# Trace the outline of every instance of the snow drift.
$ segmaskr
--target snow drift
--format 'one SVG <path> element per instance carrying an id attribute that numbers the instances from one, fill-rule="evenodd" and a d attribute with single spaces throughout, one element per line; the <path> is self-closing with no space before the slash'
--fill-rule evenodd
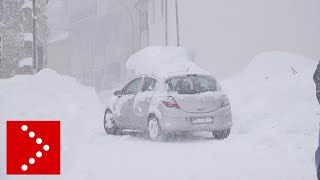
<path id="1" fill-rule="evenodd" d="M 233 106 L 236 126 L 239 132 L 258 131 L 262 132 L 275 133 L 278 131 L 285 133 L 308 134 L 316 132 L 318 128 L 317 121 L 318 118 L 315 113 L 318 105 L 315 95 L 315 86 L 312 77 L 316 67 L 317 62 L 301 56 L 280 52 L 262 53 L 255 57 L 244 72 L 231 79 L 224 81 L 223 84 L 229 95 Z"/>
<path id="2" fill-rule="evenodd" d="M 79 148 L 83 147 L 82 143 L 89 140 L 91 132 L 96 128 L 102 128 L 94 126 L 98 124 L 93 121 L 101 120 L 103 116 L 103 107 L 96 95 L 93 88 L 86 87 L 78 83 L 75 79 L 61 75 L 49 69 L 45 69 L 33 76 L 26 75 L 24 76 L 16 76 L 10 79 L 4 80 L 0 80 L 0 141 L 0 159 L 5 160 L 5 128 L 6 120 L 60 120 L 61 124 L 62 142 L 61 146 L 62 154 L 62 177 L 66 179 L 73 179 L 75 171 L 78 165 L 76 161 L 84 155 L 79 153 Z M 5 167 L 5 161 L 0 161 L 0 179 L 3 179 Z M 30 179 L 37 179 L 31 176 Z"/>

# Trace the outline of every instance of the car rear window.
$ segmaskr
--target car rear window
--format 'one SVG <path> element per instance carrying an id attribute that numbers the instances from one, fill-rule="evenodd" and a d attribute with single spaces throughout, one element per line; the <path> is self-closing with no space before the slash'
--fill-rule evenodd
<path id="1" fill-rule="evenodd" d="M 217 86 L 218 86 L 216 81 L 213 77 L 209 76 L 199 75 L 187 75 L 185 76 L 181 76 L 169 78 L 166 82 L 168 85 L 170 90 L 173 91 L 177 92 L 180 94 L 190 94 L 201 93 L 211 91 L 213 92 L 218 90 Z"/>

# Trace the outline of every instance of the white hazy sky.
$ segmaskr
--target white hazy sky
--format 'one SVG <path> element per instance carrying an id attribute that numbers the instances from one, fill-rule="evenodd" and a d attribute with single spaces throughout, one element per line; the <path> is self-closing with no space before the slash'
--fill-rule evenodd
<path id="1" fill-rule="evenodd" d="M 196 0 L 180 0 L 180 10 L 181 32 L 182 45 L 194 50 L 197 55 L 197 61 L 219 77 L 229 76 L 232 72 L 241 70 L 256 55 L 262 52 L 271 51 L 284 51 L 302 55 L 316 59 L 320 59 L 320 0 Z"/>

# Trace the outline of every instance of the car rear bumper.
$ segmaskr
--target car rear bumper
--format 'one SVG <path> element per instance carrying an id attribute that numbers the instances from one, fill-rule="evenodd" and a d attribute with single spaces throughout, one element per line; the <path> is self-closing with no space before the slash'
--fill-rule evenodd
<path id="1" fill-rule="evenodd" d="M 218 110 L 214 112 L 208 113 L 190 113 L 184 112 L 180 110 L 171 110 L 164 113 L 162 113 L 162 117 L 159 121 L 160 124 L 163 131 L 173 133 L 195 132 L 206 131 L 211 131 L 209 132 L 220 130 L 226 130 L 231 128 L 232 126 L 232 118 L 231 107 L 229 106 L 230 107 L 221 108 Z M 209 118 L 207 117 L 212 117 L 214 122 L 210 123 L 206 123 L 198 124 L 191 123 L 191 118 Z"/>

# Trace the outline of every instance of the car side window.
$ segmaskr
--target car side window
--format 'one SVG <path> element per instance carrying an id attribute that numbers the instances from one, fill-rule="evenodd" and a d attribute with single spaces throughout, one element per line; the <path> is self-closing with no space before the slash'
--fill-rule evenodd
<path id="1" fill-rule="evenodd" d="M 145 77 L 144 80 L 144 82 L 141 90 L 143 91 L 141 92 L 153 91 L 155 89 L 157 82 L 157 80 L 153 78 L 149 77 Z"/>
<path id="2" fill-rule="evenodd" d="M 139 88 L 142 78 L 138 78 L 136 79 L 135 79 L 128 84 L 126 86 L 123 91 L 123 95 L 137 94 L 136 93 L 138 92 Z"/>

